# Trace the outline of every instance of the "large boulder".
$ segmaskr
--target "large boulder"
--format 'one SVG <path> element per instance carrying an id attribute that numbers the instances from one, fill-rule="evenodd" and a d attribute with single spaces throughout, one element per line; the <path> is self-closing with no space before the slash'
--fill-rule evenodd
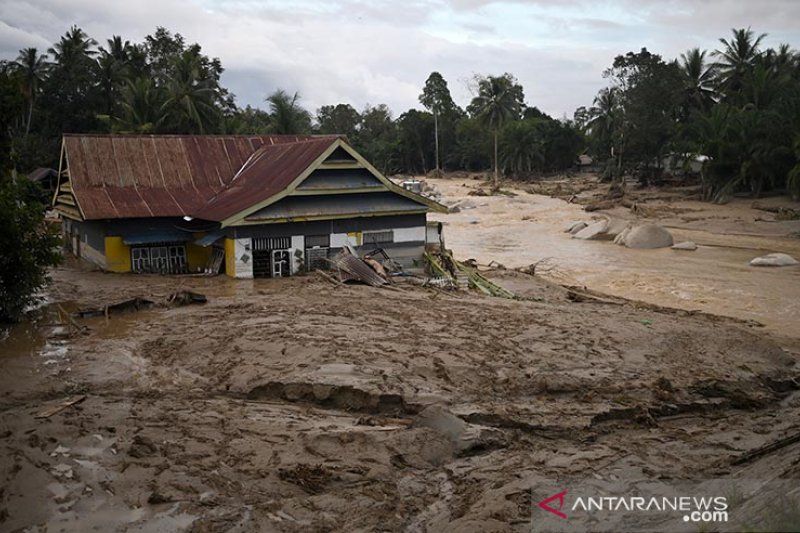
<path id="1" fill-rule="evenodd" d="M 612 239 L 616 237 L 627 229 L 631 226 L 630 222 L 626 220 L 617 218 L 610 219 L 607 227 L 605 231 L 605 235 L 610 239 Z"/>
<path id="2" fill-rule="evenodd" d="M 581 221 L 576 221 L 571 223 L 565 231 L 565 232 L 569 233 L 573 235 L 587 227 L 588 223 Z"/>
<path id="3" fill-rule="evenodd" d="M 772 253 L 767 255 L 755 258 L 749 262 L 751 266 L 792 266 L 800 263 L 791 256 L 783 253 Z"/>
<path id="4" fill-rule="evenodd" d="M 609 222 L 608 220 L 601 220 L 586 227 L 573 235 L 573 238 L 588 240 L 600 238 L 600 236 L 604 234 L 608 226 Z"/>
<path id="5" fill-rule="evenodd" d="M 629 248 L 646 249 L 651 249 L 669 247 L 674 243 L 672 235 L 664 228 L 655 224 L 646 224 L 634 227 L 626 235 L 624 241 L 625 246 Z"/>
<path id="6" fill-rule="evenodd" d="M 623 245 L 625 244 L 625 238 L 626 240 L 628 234 L 630 233 L 631 229 L 630 227 L 627 227 L 617 235 L 614 239 L 614 244 Z"/>

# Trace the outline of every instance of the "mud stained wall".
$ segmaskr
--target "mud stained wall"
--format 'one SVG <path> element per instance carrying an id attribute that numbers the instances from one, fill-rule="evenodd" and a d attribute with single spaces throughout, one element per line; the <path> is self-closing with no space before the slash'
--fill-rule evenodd
<path id="1" fill-rule="evenodd" d="M 105 245 L 105 223 L 98 221 L 78 221 L 65 218 L 62 222 L 62 232 L 70 238 L 69 247 L 72 252 L 79 251 L 80 258 L 92 264 L 104 269 L 106 268 Z"/>

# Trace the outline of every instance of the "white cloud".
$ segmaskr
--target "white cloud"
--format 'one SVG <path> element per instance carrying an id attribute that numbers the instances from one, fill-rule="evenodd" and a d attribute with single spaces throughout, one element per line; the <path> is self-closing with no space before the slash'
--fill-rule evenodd
<path id="1" fill-rule="evenodd" d="M 385 0 L 333 0 L 326 2 L 307 0 L 143 0 L 120 2 L 101 0 L 0 0 L 0 58 L 14 58 L 20 48 L 34 45 L 44 50 L 74 23 L 102 43 L 114 33 L 137 42 L 160 25 L 184 35 L 189 42 L 199 42 L 208 55 L 220 57 L 226 70 L 223 80 L 241 104 L 263 106 L 264 97 L 277 88 L 300 92 L 304 105 L 312 111 L 324 104 L 346 102 L 360 109 L 366 104 L 387 103 L 396 116 L 410 107 L 418 107 L 417 98 L 430 71 L 437 70 L 445 76 L 457 101 L 465 106 L 470 97 L 464 82 L 476 73 L 489 74 L 514 73 L 524 86 L 528 102 L 553 115 L 571 114 L 577 105 L 590 105 L 594 94 L 606 83 L 600 75 L 616 55 L 645 46 L 670 59 L 691 46 L 716 47 L 718 37 L 727 37 L 731 28 L 752 25 L 755 30 L 774 33 L 768 44 L 787 40 L 797 46 L 800 2 L 789 0 L 715 0 L 700 2 L 689 0 L 619 0 L 606 2 L 525 0 L 497 2 L 489 0 L 410 0 L 404 3 Z"/>

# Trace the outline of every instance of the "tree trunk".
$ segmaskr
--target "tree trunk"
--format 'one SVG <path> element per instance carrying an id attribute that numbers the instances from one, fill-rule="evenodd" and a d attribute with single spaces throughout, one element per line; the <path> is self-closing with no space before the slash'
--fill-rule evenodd
<path id="1" fill-rule="evenodd" d="M 438 113 L 434 110 L 434 116 L 435 138 L 435 176 L 439 178 L 441 173 L 440 168 L 439 141 L 438 122 Z"/>
<path id="2" fill-rule="evenodd" d="M 28 115 L 27 120 L 25 133 L 25 137 L 27 137 L 28 136 L 31 124 L 32 117 L 33 103 L 33 99 L 31 99 L 29 103 Z"/>
<path id="3" fill-rule="evenodd" d="M 494 131 L 494 169 L 493 186 L 496 190 L 498 186 L 498 131 L 496 128 Z"/>

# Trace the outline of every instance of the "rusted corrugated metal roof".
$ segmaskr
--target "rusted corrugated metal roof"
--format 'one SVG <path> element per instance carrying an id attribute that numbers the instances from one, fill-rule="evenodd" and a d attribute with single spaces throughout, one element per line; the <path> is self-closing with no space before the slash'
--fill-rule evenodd
<path id="1" fill-rule="evenodd" d="M 285 189 L 336 141 L 337 137 L 325 137 L 291 143 L 268 145 L 263 146 L 257 150 L 230 184 L 195 213 L 197 218 L 214 221 L 222 221 L 277 194 Z"/>
<path id="2" fill-rule="evenodd" d="M 285 151 L 292 153 L 291 163 L 277 161 L 268 169 L 279 171 L 280 183 L 292 171 L 300 172 L 317 157 L 303 157 L 314 152 L 321 142 L 331 143 L 337 137 L 282 136 L 81 135 L 64 135 L 64 143 L 72 188 L 86 219 L 101 219 L 188 216 L 201 218 L 206 204 L 217 197 L 221 199 L 209 213 L 222 213 L 241 205 L 244 198 L 255 204 L 252 190 L 245 193 L 222 193 L 251 156 L 257 152 L 272 156 L 280 155 L 284 150 L 273 152 L 268 149 L 284 146 L 306 145 L 306 141 L 314 139 L 311 146 Z"/>

